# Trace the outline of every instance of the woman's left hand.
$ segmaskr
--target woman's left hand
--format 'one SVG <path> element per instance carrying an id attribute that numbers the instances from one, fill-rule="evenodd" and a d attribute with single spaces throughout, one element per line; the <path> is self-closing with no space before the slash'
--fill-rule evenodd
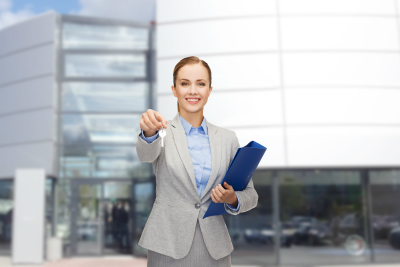
<path id="1" fill-rule="evenodd" d="M 238 202 L 237 197 L 232 186 L 224 182 L 224 187 L 225 185 L 226 189 L 219 184 L 216 188 L 212 190 L 211 198 L 214 203 L 227 203 L 234 206 L 237 206 Z"/>

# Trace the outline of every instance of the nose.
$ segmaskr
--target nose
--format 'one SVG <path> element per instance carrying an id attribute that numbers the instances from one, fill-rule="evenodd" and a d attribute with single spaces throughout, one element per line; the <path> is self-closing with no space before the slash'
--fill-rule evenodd
<path id="1" fill-rule="evenodd" d="M 196 93 L 196 85 L 194 84 L 192 84 L 190 91 L 190 93 L 195 95 Z"/>

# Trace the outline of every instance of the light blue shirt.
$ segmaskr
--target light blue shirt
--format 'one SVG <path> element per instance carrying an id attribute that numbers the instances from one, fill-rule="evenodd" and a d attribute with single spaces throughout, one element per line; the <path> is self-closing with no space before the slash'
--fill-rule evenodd
<path id="1" fill-rule="evenodd" d="M 186 134 L 187 142 L 195 173 L 195 177 L 196 181 L 198 194 L 201 195 L 205 188 L 210 176 L 212 163 L 210 146 L 209 142 L 208 129 L 206 122 L 203 115 L 203 120 L 201 126 L 195 128 L 184 119 L 179 112 L 179 117 L 181 121 Z M 142 129 L 141 132 L 141 137 L 148 143 L 152 143 L 159 135 L 158 130 L 155 135 L 149 137 L 145 137 Z M 240 201 L 238 196 L 235 191 L 235 193 L 238 199 L 238 204 L 237 208 L 236 208 L 229 204 L 225 203 L 225 205 L 233 211 L 238 211 L 240 207 Z"/>

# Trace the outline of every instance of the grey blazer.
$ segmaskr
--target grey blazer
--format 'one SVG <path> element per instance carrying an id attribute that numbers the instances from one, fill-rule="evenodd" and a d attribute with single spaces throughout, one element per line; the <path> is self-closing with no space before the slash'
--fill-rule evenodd
<path id="1" fill-rule="evenodd" d="M 185 257 L 188 253 L 191 247 L 198 218 L 205 244 L 211 256 L 217 260 L 230 254 L 234 249 L 222 214 L 202 219 L 211 201 L 211 190 L 220 184 L 237 150 L 240 146 L 235 132 L 212 124 L 205 119 L 207 124 L 212 160 L 212 167 L 209 180 L 200 198 L 197 189 L 194 170 L 187 143 L 185 132 L 178 113 L 173 119 L 167 121 L 166 137 L 164 139 L 164 147 L 161 147 L 161 138 L 157 137 L 152 143 L 148 143 L 140 137 L 141 131 L 138 132 L 136 148 L 139 161 L 152 163 L 156 179 L 156 198 L 138 244 L 147 249 L 178 259 Z M 234 212 L 225 205 L 225 209 L 229 214 L 236 215 L 248 211 L 257 206 L 258 196 L 251 179 L 244 191 L 235 191 L 241 203 L 240 209 Z"/>

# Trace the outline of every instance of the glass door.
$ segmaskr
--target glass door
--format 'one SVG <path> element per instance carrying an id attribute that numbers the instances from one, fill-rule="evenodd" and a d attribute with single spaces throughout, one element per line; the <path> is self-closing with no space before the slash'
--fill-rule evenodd
<path id="1" fill-rule="evenodd" d="M 134 217 L 132 209 L 132 201 L 131 194 L 132 182 L 106 182 L 102 185 L 104 190 L 103 197 L 103 211 L 104 227 L 103 231 L 104 237 L 104 254 L 110 255 L 117 254 L 132 254 L 132 218 Z"/>
<path id="2" fill-rule="evenodd" d="M 75 181 L 72 185 L 72 222 L 71 229 L 72 233 L 71 237 L 73 253 L 77 255 L 102 255 L 103 231 L 103 205 L 102 201 L 103 195 L 102 184 L 99 182 L 87 182 Z"/>
<path id="3" fill-rule="evenodd" d="M 71 246 L 73 255 L 99 255 L 132 254 L 133 222 L 134 213 L 132 207 L 132 181 L 112 181 L 77 179 L 72 182 L 72 199 Z"/>
<path id="4" fill-rule="evenodd" d="M 132 188 L 133 210 L 134 215 L 132 224 L 134 231 L 132 232 L 133 248 L 135 256 L 146 256 L 148 251 L 144 248 L 138 245 L 138 243 L 154 203 L 155 197 L 155 179 L 150 181 L 139 181 L 135 182 Z"/>

